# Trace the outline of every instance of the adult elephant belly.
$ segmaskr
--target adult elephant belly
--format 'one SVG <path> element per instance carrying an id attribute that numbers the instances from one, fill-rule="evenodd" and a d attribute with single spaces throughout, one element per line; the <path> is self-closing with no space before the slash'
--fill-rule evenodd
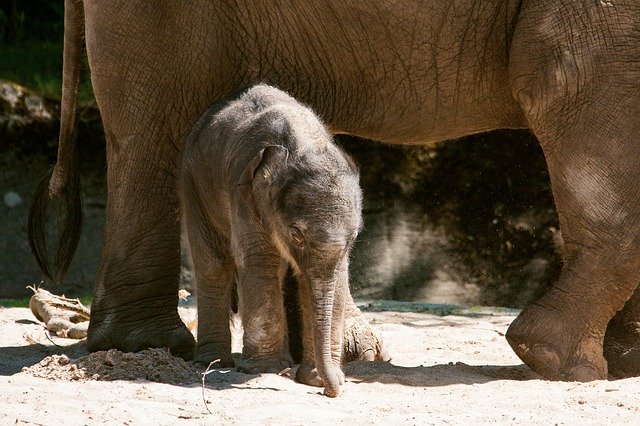
<path id="1" fill-rule="evenodd" d="M 268 2 L 258 2 L 245 8 L 238 7 L 223 12 L 219 24 L 211 25 L 211 18 L 220 14 L 220 10 L 194 16 L 196 27 L 214 31 L 203 39 L 201 35 L 191 38 L 187 50 L 195 55 L 188 63 L 197 62 L 201 68 L 189 72 L 190 79 L 198 82 L 192 89 L 201 94 L 204 87 L 208 103 L 255 82 L 266 82 L 283 89 L 314 108 L 336 133 L 346 133 L 389 143 L 426 144 L 498 128 L 517 128 L 525 125 L 522 109 L 511 94 L 508 78 L 509 34 L 515 23 L 515 3 L 493 0 L 480 5 L 467 1 L 447 3 L 342 2 L 330 1 L 302 4 L 276 9 Z M 203 52 L 209 52 L 210 57 L 202 58 Z"/>
<path id="2" fill-rule="evenodd" d="M 634 141 L 640 131 L 633 117 L 640 115 L 637 63 L 640 48 L 632 33 L 640 13 L 632 3 L 583 2 L 459 1 L 394 2 L 329 0 L 282 5 L 269 1 L 193 2 L 84 1 L 87 50 L 93 85 L 107 135 L 108 201 L 105 247 L 95 289 L 89 343 L 92 350 L 115 347 L 132 351 L 151 346 L 168 346 L 176 353 L 188 356 L 194 342 L 176 313 L 179 260 L 179 217 L 176 190 L 177 163 L 185 139 L 196 118 L 216 101 L 260 80 L 278 87 L 314 108 L 334 132 L 353 134 L 390 143 L 423 144 L 497 128 L 530 126 L 540 139 L 547 158 L 568 255 L 566 267 L 558 283 L 540 303 L 523 312 L 507 336 L 517 354 L 536 371 L 550 378 L 588 380 L 607 376 L 601 346 L 608 321 L 626 303 L 640 281 L 637 257 L 640 208 L 633 184 L 640 155 Z M 620 326 L 637 320 L 634 298 Z M 622 162 L 615 160 L 615 153 L 626 153 Z M 623 224 L 614 230 L 605 223 Z"/>

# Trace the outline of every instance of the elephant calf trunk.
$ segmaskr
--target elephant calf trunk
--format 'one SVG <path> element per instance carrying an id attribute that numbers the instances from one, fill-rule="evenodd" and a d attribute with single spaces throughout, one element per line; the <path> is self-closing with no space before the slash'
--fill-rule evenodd
<path id="1" fill-rule="evenodd" d="M 339 395 L 340 387 L 341 383 L 339 367 L 333 364 L 332 355 L 332 322 L 335 288 L 335 283 L 328 285 L 321 285 L 317 288 L 313 289 L 316 327 L 314 329 L 314 335 L 316 366 L 318 372 L 324 383 L 324 395 L 331 397 L 335 397 Z"/>

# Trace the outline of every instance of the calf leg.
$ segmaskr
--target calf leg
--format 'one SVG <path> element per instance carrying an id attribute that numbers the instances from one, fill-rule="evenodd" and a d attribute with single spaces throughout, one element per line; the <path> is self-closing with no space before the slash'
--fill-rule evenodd
<path id="1" fill-rule="evenodd" d="M 323 382 L 316 368 L 315 355 L 314 326 L 315 322 L 313 313 L 311 288 L 308 280 L 297 280 L 298 290 L 298 301 L 300 308 L 300 328 L 302 335 L 302 358 L 295 377 L 296 381 L 312 386 L 323 387 Z"/>
<path id="2" fill-rule="evenodd" d="M 200 203 L 190 198 L 186 191 L 182 191 L 185 228 L 187 232 L 196 285 L 196 294 L 198 319 L 197 340 L 194 362 L 206 364 L 219 359 L 215 366 L 229 367 L 234 365 L 231 346 L 230 318 L 231 292 L 234 276 L 233 263 L 230 258 L 228 251 L 229 243 L 207 223 L 203 216 Z"/>
<path id="3" fill-rule="evenodd" d="M 238 269 L 238 307 L 244 331 L 242 360 L 237 367 L 239 371 L 250 373 L 262 372 L 267 373 L 277 373 L 292 365 L 288 350 L 282 286 L 281 283 L 286 271 L 286 264 L 275 254 L 275 250 L 268 242 L 245 235 L 242 239 L 246 250 L 243 255 L 242 265 Z"/>

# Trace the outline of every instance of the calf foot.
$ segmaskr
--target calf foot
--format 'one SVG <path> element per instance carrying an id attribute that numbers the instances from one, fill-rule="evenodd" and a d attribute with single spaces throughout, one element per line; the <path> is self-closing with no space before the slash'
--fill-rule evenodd
<path id="1" fill-rule="evenodd" d="M 537 373 L 550 380 L 579 381 L 583 382 L 607 378 L 607 364 L 602 354 L 602 338 L 586 329 L 581 330 L 579 326 L 586 328 L 586 322 L 581 322 L 567 313 L 556 312 L 537 304 L 524 309 L 510 326 L 506 335 L 507 340 L 514 351 L 522 361 Z M 575 321 L 575 325 L 568 324 L 564 318 Z"/>
<path id="2" fill-rule="evenodd" d="M 92 308 L 91 317 L 87 336 L 88 348 L 91 352 L 103 350 L 116 349 L 125 352 L 135 352 L 151 348 L 168 348 L 174 356 L 178 356 L 186 360 L 192 360 L 195 343 L 194 337 L 180 318 L 175 307 L 172 313 L 163 312 L 164 315 L 146 317 L 142 318 L 134 313 L 130 307 L 126 312 L 110 311 L 102 311 L 98 309 Z"/>
<path id="3" fill-rule="evenodd" d="M 236 367 L 237 371 L 249 374 L 270 373 L 280 373 L 294 365 L 289 357 L 279 357 L 277 358 L 243 358 Z"/>
<path id="4" fill-rule="evenodd" d="M 608 369 L 610 374 L 617 378 L 626 378 L 640 376 L 640 322 L 631 321 L 622 324 L 611 321 L 606 332 L 604 342 L 604 355 L 608 363 Z"/>
<path id="5" fill-rule="evenodd" d="M 296 373 L 295 379 L 297 382 L 305 384 L 310 386 L 321 387 L 323 386 L 323 381 L 314 365 L 309 363 L 304 362 L 300 364 L 300 365 Z"/>
<path id="6" fill-rule="evenodd" d="M 331 376 L 328 381 L 323 380 L 317 369 L 313 364 L 306 362 L 302 362 L 299 367 L 296 373 L 295 379 L 297 382 L 316 387 L 325 387 L 324 393 L 328 396 L 333 397 L 337 396 L 339 392 L 339 386 L 345 383 L 345 374 L 339 366 L 333 365 L 329 372 L 326 373 Z"/>

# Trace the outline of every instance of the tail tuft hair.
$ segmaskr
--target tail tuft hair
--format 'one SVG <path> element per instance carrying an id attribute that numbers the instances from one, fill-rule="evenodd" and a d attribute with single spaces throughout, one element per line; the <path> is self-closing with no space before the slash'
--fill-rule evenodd
<path id="1" fill-rule="evenodd" d="M 74 170 L 67 184 L 59 194 L 59 200 L 51 199 L 49 190 L 53 168 L 41 179 L 35 191 L 28 219 L 28 238 L 30 248 L 42 272 L 48 280 L 55 284 L 60 283 L 68 269 L 78 245 L 82 224 L 82 201 L 77 163 L 74 162 Z M 50 258 L 46 232 L 48 212 L 50 208 L 55 208 L 54 218 L 56 225 L 57 237 L 53 259 Z"/>

